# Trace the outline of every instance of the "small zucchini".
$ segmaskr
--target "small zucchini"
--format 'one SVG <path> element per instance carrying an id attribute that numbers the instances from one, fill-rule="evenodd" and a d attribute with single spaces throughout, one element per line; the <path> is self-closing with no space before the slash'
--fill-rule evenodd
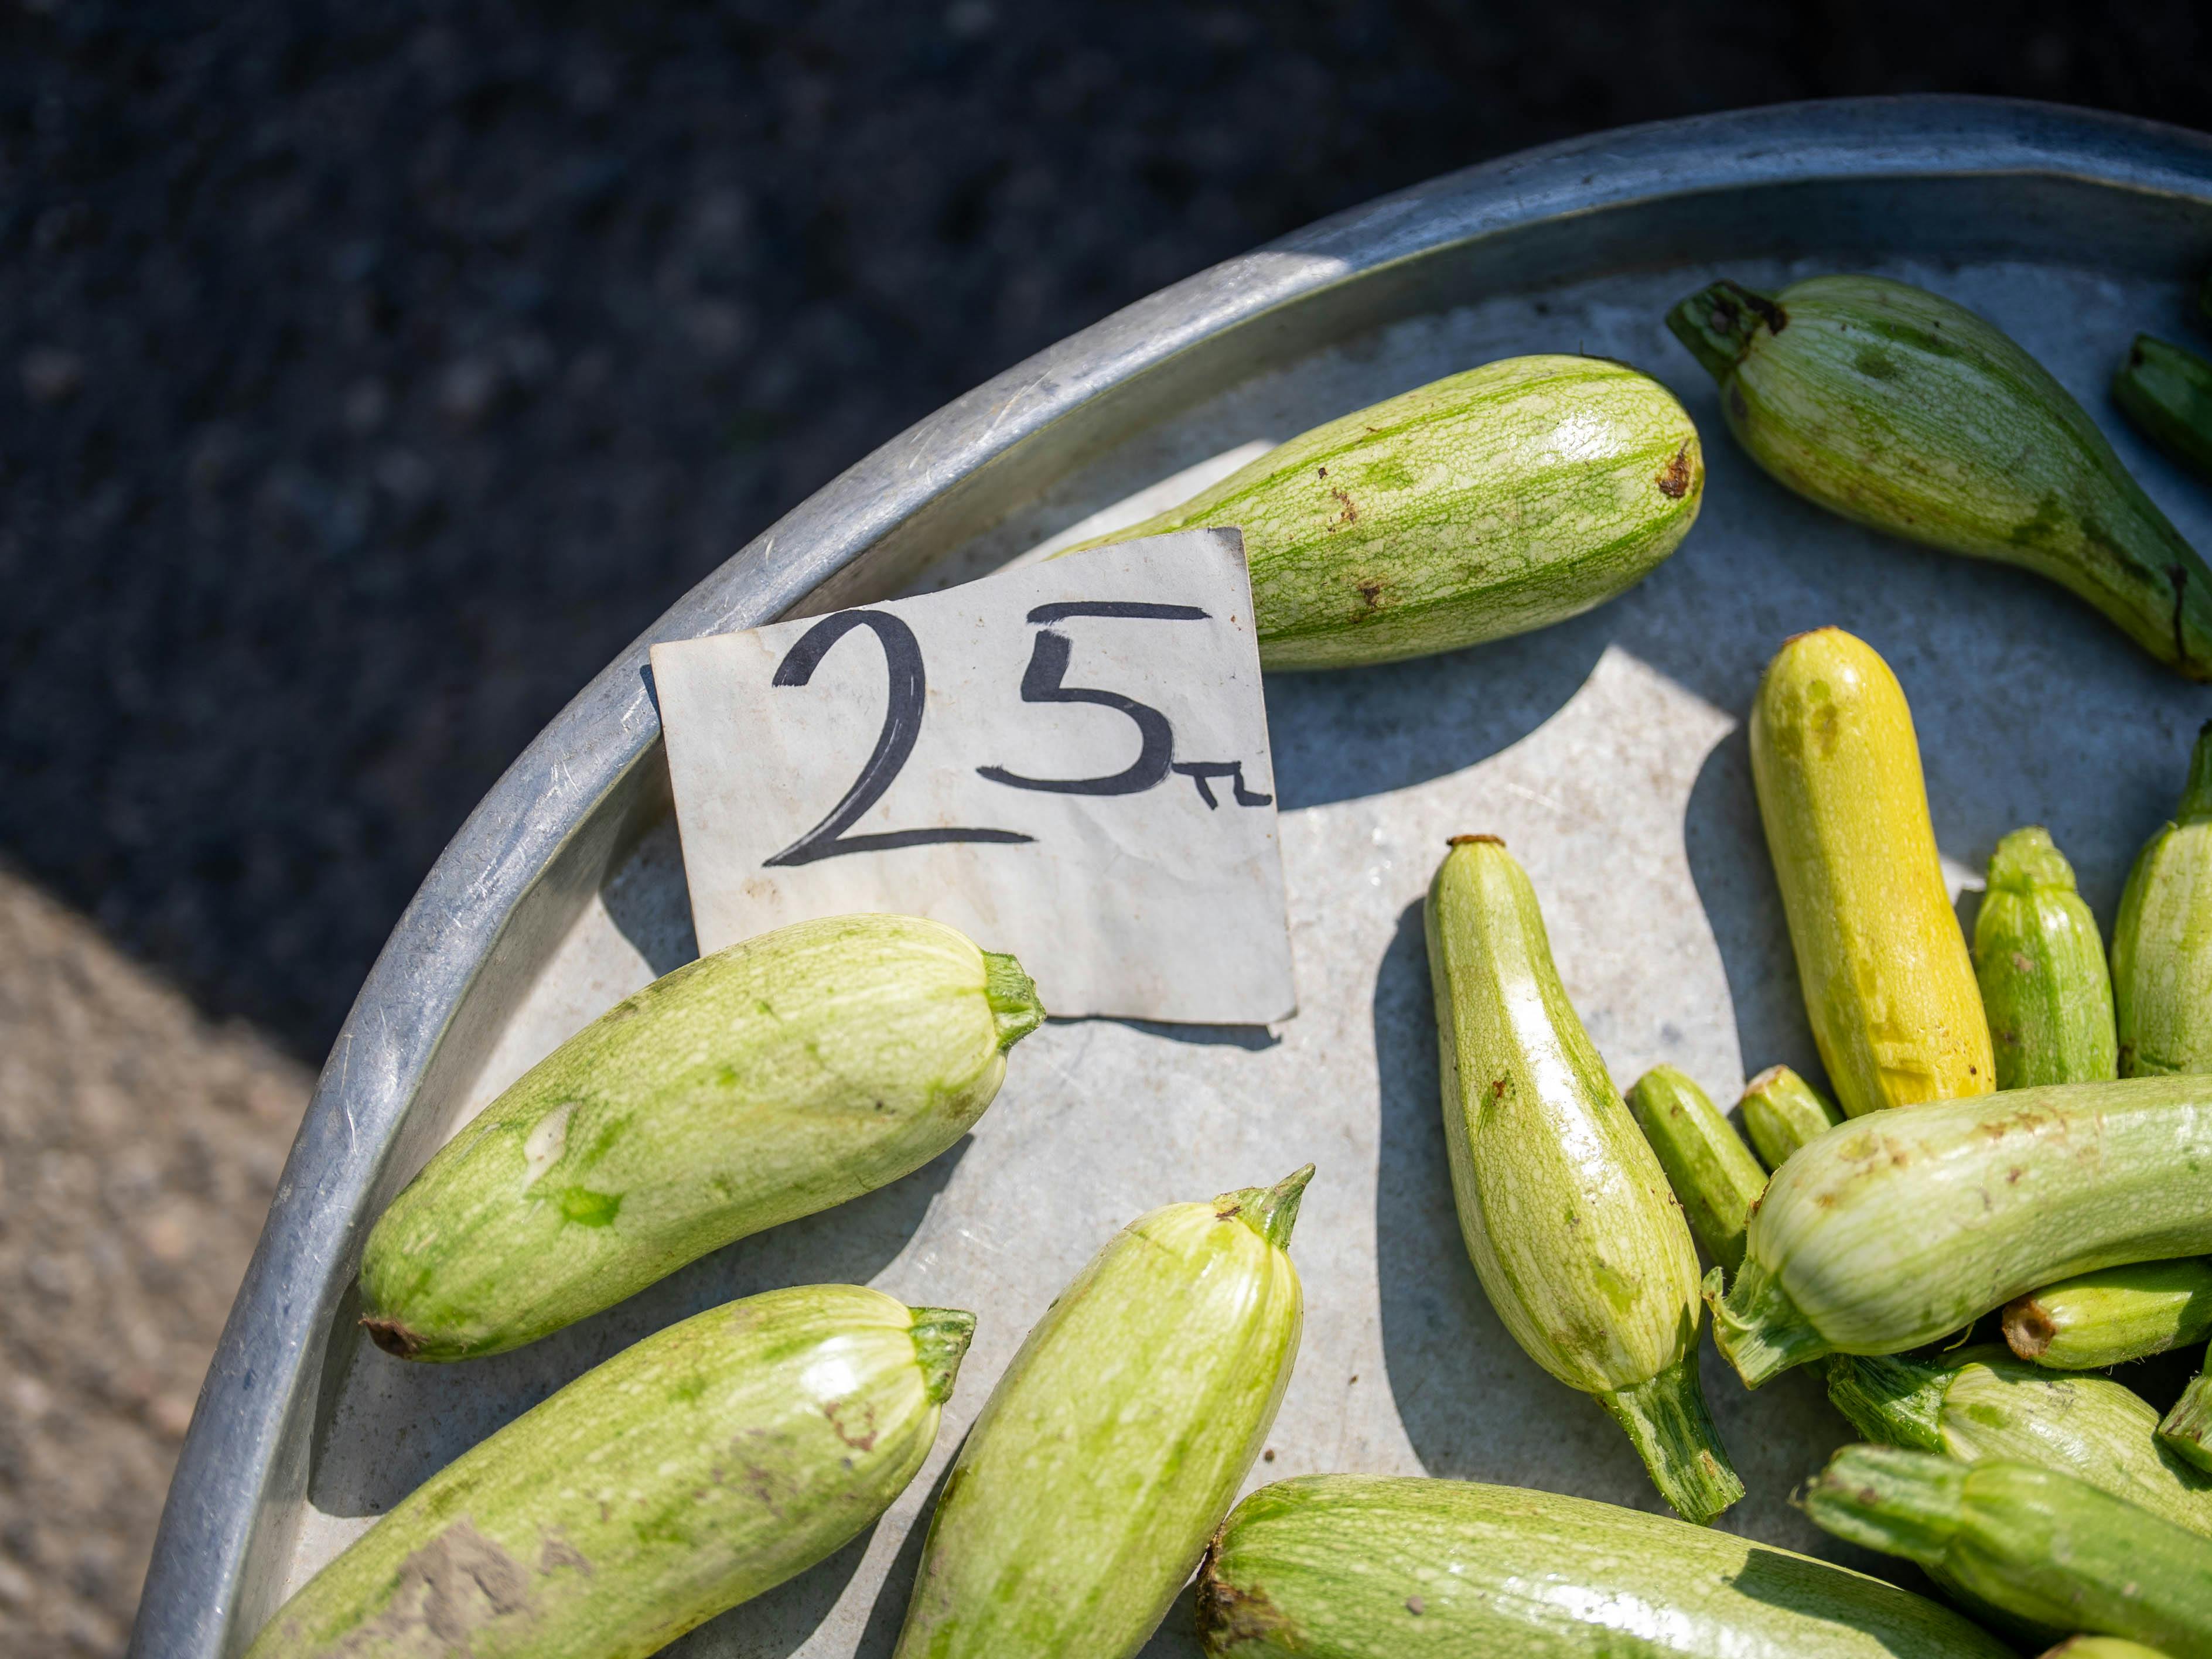
<path id="1" fill-rule="evenodd" d="M 246 1659 L 371 1659 L 371 1656 L 471 1655 L 488 1659 L 641 1659 L 711 1617 L 798 1574 L 866 1528 L 908 1484 L 927 1455 L 975 1322 L 967 1312 L 908 1308 L 872 1289 L 832 1285 L 771 1291 L 719 1307 L 656 1333 L 586 1373 L 435 1474 L 299 1590 L 258 1634 Z"/>
<path id="2" fill-rule="evenodd" d="M 1826 1364 L 1828 1397 L 1862 1434 L 1877 1443 L 1945 1455 L 1965 1462 L 1996 1459 L 2032 1464 L 2063 1473 L 2206 1537 L 2212 1537 L 2212 1482 L 2157 1444 L 2158 1413 L 2130 1389 L 2105 1376 L 2054 1373 L 2025 1363 L 1992 1345 L 1919 1360 L 1899 1356 L 1831 1355 Z"/>
<path id="3" fill-rule="evenodd" d="M 1987 885 L 1975 926 L 1973 957 L 1993 1045 L 1998 1089 L 2111 1079 L 2118 1074 L 2112 984 L 2096 921 L 2076 892 L 2074 871 L 2043 828 L 2031 825 L 2002 837 L 1989 863 Z"/>
<path id="4" fill-rule="evenodd" d="M 1672 393 L 1651 378 L 1606 358 L 1541 355 L 1497 362 L 1406 392 L 1292 438 L 1176 508 L 1081 544 L 1085 548 L 1209 526 L 1238 527 L 1249 567 L 1261 665 L 1270 670 L 1339 667 L 1426 655 L 1542 628 L 1583 612 L 1632 586 L 1673 551 L 1697 518 L 1705 477 L 1697 429 Z"/>
<path id="5" fill-rule="evenodd" d="M 2137 856 L 2124 888 L 2113 933 L 2112 957 L 2121 1073 L 2126 1076 L 2212 1071 L 2212 722 L 2208 722 L 2196 740 L 2184 790 L 2172 819 L 2154 834 Z"/>
<path id="6" fill-rule="evenodd" d="M 1765 1183 L 1765 1175 L 1744 1141 L 1696 1083 L 1674 1067 L 1662 1065 L 1648 1071 L 1629 1091 L 1626 1101 L 1656 1156 L 1697 1240 L 1709 1259 L 1732 1272 L 1741 1264 L 1747 1220 Z"/>
<path id="7" fill-rule="evenodd" d="M 1996 1086 L 1990 1040 L 1970 957 L 1941 871 L 1911 711 L 1894 674 L 1870 646 L 1838 628 L 1796 635 L 1769 662 L 1753 704 L 1748 738 L 1755 787 L 1814 1037 L 1843 1111 L 1851 1117 L 1889 1107 L 1987 1093 Z"/>
<path id="8" fill-rule="evenodd" d="M 957 930 L 925 919 L 871 914 L 803 922 L 760 936 L 677 969 L 616 1006 L 530 1070 L 438 1152 L 383 1213 L 368 1239 L 360 1277 L 365 1326 L 380 1347 L 405 1358 L 448 1360 L 511 1350 L 612 1304 L 699 1257 L 744 1237 L 854 1198 L 913 1171 L 960 1139 L 996 1096 L 1006 1050 L 1044 1018 L 1031 983 L 1012 957 L 981 951 Z"/>
<path id="9" fill-rule="evenodd" d="M 1095 1258 L 1030 1334 L 972 1430 L 938 1503 L 896 1651 L 897 1659 L 1127 1659 L 1143 1647 L 1190 1573 L 1261 1449 L 1290 1378 L 1300 1337 L 1303 1293 L 1287 1247 L 1310 1165 L 1277 1185 L 1159 1209 L 1132 1224 Z"/>
<path id="10" fill-rule="evenodd" d="M 2006 1659 L 2009 1650 L 1950 1609 L 1877 1579 L 1727 1533 L 1613 1505 L 1538 1491 L 1432 1479 L 1317 1474 L 1265 1486 L 1239 1504 L 1214 1542 L 1199 1579 L 1196 1615 L 1200 1643 L 1213 1659 L 1468 1659 L 1489 1656 L 1566 1659 Z"/>
<path id="11" fill-rule="evenodd" d="M 1697 1373 L 1697 1258 L 1691 1234 L 1658 1160 L 1636 1126 L 1558 978 L 1537 899 L 1525 873 L 1496 836 L 1456 836 L 1430 889 L 1425 920 L 1437 1019 L 1445 1133 L 1462 1240 L 1499 1320 L 1530 1356 L 1566 1385 L 1596 1397 L 1631 1439 L 1661 1494 L 1686 1519 L 1706 1523 L 1743 1493 L 1708 1413 Z"/>
<path id="12" fill-rule="evenodd" d="M 2182 1395 L 2157 1427 L 2157 1439 L 2168 1453 L 2186 1462 L 2195 1469 L 2212 1474 L 2212 1352 L 2208 1352 L 2204 1367 L 2188 1382 Z"/>
<path id="13" fill-rule="evenodd" d="M 1944 550 L 2023 567 L 2061 584 L 2098 609 L 2153 656 L 2196 679 L 2212 678 L 2212 571 L 2134 480 L 2087 413 L 2038 362 L 2001 331 L 1962 306 L 1910 285 L 1874 276 L 1840 275 L 1802 280 L 1771 298 L 1723 281 L 1680 303 L 1667 321 L 1719 385 L 1726 421 L 1746 452 L 1781 483 L 1844 517 Z"/>
<path id="14" fill-rule="evenodd" d="M 2212 1260 L 2193 1257 L 2167 1261 L 2145 1261 L 2071 1276 L 2014 1299 L 2003 1309 L 2002 1328 L 2008 1345 L 2018 1358 L 2045 1367 L 2069 1371 L 2102 1369 L 2182 1346 L 2212 1334 Z"/>
<path id="15" fill-rule="evenodd" d="M 2212 1250 L 2212 1079 L 2173 1077 L 2051 1086 L 1876 1115 L 1833 1131 L 1793 1157 L 1772 1178 L 1749 1225 L 1744 1266 L 1723 1294 L 1719 1269 L 1705 1280 L 1717 1345 L 1750 1387 L 1826 1352 L 1894 1353 L 1938 1340 L 2031 1288 L 2098 1268 Z"/>
<path id="16" fill-rule="evenodd" d="M 2112 385 L 2115 401 L 2135 425 L 2163 450 L 2201 474 L 2212 477 L 2212 362 L 2186 349 L 2139 333 Z"/>
<path id="17" fill-rule="evenodd" d="M 1922 1452 L 1869 1445 L 1844 1447 L 1798 1500 L 1814 1523 L 1850 1543 L 1917 1561 L 1981 1601 L 2030 1626 L 2115 1636 L 2149 1644 L 2176 1659 L 2212 1659 L 2212 1553 L 2202 1536 L 2066 1474 L 2011 1461 L 1960 1462 Z"/>
<path id="18" fill-rule="evenodd" d="M 1753 1146 L 1769 1172 L 1779 1168 L 1790 1155 L 1843 1120 L 1840 1112 L 1790 1066 L 1775 1066 L 1759 1073 L 1747 1084 L 1738 1107 Z"/>

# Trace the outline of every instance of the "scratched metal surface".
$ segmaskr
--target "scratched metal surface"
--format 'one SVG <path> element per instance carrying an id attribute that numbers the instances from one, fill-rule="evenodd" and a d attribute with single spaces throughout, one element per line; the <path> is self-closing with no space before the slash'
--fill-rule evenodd
<path id="1" fill-rule="evenodd" d="M 1461 1251 L 1443 1158 L 1418 901 L 1449 833 L 1502 833 L 1533 876 L 1568 988 L 1620 1084 L 1664 1059 L 1730 1099 L 1746 1074 L 1778 1060 L 1816 1069 L 1751 796 L 1741 721 L 1760 665 L 1786 634 L 1835 622 L 1871 640 L 1899 672 L 1917 718 L 1940 846 L 1962 887 L 2009 828 L 2047 823 L 2108 925 L 2129 857 L 2170 801 L 2212 693 L 2171 678 L 2069 597 L 2023 574 L 1919 551 L 1832 520 L 1764 479 L 1729 444 L 1709 383 L 1662 325 L 1668 303 L 1723 271 L 1766 288 L 1838 266 L 1894 274 L 1966 301 L 2022 339 L 2089 406 L 2152 493 L 2201 546 L 2212 546 L 2212 497 L 2142 448 L 2106 404 L 2103 381 L 2137 328 L 2185 336 L 2183 273 L 2212 258 L 2212 149 L 2184 135 L 2017 106 L 1923 100 L 1769 112 L 1611 137 L 1448 179 L 1346 220 L 1367 251 L 1316 276 L 1329 226 L 1205 278 L 1251 290 L 1290 270 L 1292 295 L 1192 334 L 1225 345 L 1211 375 L 1176 373 L 1172 307 L 1060 349 L 1091 346 L 957 414 L 981 445 L 1026 396 L 1049 398 L 1149 339 L 1156 390 L 1107 427 L 1030 425 L 1047 456 L 921 478 L 918 495 L 773 607 L 805 609 L 972 576 L 1179 495 L 1258 448 L 1359 404 L 1504 354 L 1578 349 L 1626 359 L 1674 387 L 1707 436 L 1705 513 L 1676 557 L 1627 596 L 1562 628 L 1444 658 L 1358 672 L 1273 678 L 1267 687 L 1301 1014 L 1272 1030 L 1054 1022 L 1015 1050 L 1002 1095 L 969 1138 L 922 1171 L 870 1198 L 734 1246 L 602 1316 L 520 1352 L 457 1367 L 406 1366 L 355 1338 L 345 1295 L 363 1220 L 475 1107 L 609 1003 L 693 954 L 650 708 L 616 669 L 583 696 L 464 832 L 373 978 L 325 1079 L 187 1449 L 136 1642 L 143 1655 L 235 1652 L 277 1601 L 433 1469 L 642 1333 L 728 1297 L 796 1281 L 850 1280 L 983 1316 L 932 1462 L 877 1528 L 834 1558 L 672 1649 L 690 1656 L 888 1655 L 933 1491 L 967 1425 L 1033 1318 L 1113 1230 L 1145 1209 L 1318 1165 L 1293 1247 L 1309 1295 L 1304 1351 L 1256 1481 L 1316 1469 L 1430 1474 L 1515 1482 L 1659 1509 L 1629 1447 L 1595 1405 L 1552 1382 L 1503 1333 Z M 1809 1528 L 1785 1497 L 1848 1432 L 1802 1371 L 1747 1395 L 1705 1341 L 1707 1394 L 1750 1493 L 1722 1526 L 1872 1566 Z M 775 539 L 739 555 L 718 611 L 693 595 L 669 633 L 760 620 Z M 1461 261 L 1407 277 L 1406 239 L 1424 235 Z M 1179 1609 L 1146 1653 L 1194 1654 Z M 593 720 L 631 744 L 616 766 L 579 732 Z M 1648 182 L 1608 209 L 1586 198 L 1642 167 Z M 530 842 L 533 813 L 561 818 L 560 835 Z M 411 969 L 429 988 L 406 1000 L 391 977 Z M 455 891 L 501 910 L 473 921 Z"/>

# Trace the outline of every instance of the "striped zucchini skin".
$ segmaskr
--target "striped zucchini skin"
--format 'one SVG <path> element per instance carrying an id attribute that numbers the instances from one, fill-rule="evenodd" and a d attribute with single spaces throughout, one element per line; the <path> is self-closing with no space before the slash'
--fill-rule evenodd
<path id="1" fill-rule="evenodd" d="M 2212 1250 L 2212 1078 L 2179 1076 L 2028 1089 L 1875 1115 L 1842 1124 L 1794 1156 L 1772 1178 L 1749 1225 L 1744 1265 L 1723 1297 L 1718 1269 L 1705 1280 L 1717 1345 L 1750 1386 L 1827 1352 L 1891 1354 L 1938 1340 L 2033 1287 L 2098 1268 Z"/>
<path id="2" fill-rule="evenodd" d="M 1992 1460 L 1966 1464 L 1922 1452 L 1869 1445 L 1844 1447 L 1798 1499 L 1814 1523 L 1848 1541 L 1917 1561 L 1978 1601 L 2032 1628 L 2107 1634 L 2144 1643 L 2177 1659 L 2212 1659 L 2212 1553 L 2201 1536 L 2066 1474 L 2020 1462 Z"/>
<path id="3" fill-rule="evenodd" d="M 2071 1476 L 2208 1538 L 2212 1538 L 2212 1480 L 2160 1446 L 2155 1437 L 2160 1420 L 2156 1410 L 2125 1386 L 2103 1376 L 2056 1373 L 2021 1362 L 2001 1347 L 1988 1346 L 1948 1353 L 1927 1361 L 1887 1357 L 1833 1355 L 1826 1361 L 1829 1398 L 1863 1435 L 1877 1443 L 1943 1454 L 1962 1462 L 1993 1459 L 2029 1463 Z"/>
<path id="4" fill-rule="evenodd" d="M 655 1334 L 586 1374 L 434 1475 L 297 1593 L 261 1631 L 246 1659 L 372 1659 L 372 1656 L 467 1655 L 471 1659 L 641 1659 L 720 1612 L 762 1593 L 828 1555 L 872 1522 L 908 1485 L 926 1458 L 975 1322 L 964 1312 L 911 1309 L 872 1289 L 830 1285 L 774 1291 L 723 1305 Z"/>
<path id="5" fill-rule="evenodd" d="M 917 1169 L 962 1136 L 994 1098 L 1005 1072 L 1004 1049 L 1043 1018 L 1030 983 L 1010 957 L 991 956 L 943 923 L 896 915 L 856 915 L 805 922 L 758 937 L 677 969 L 617 1006 L 534 1066 L 439 1152 L 385 1212 L 368 1239 L 361 1276 L 365 1324 L 381 1346 L 409 1358 L 447 1360 L 509 1350 L 601 1310 L 731 1241 L 852 1199 Z"/>
<path id="6" fill-rule="evenodd" d="M 2179 1347 L 2212 1333 L 2212 1259 L 2196 1258 L 2141 1261 L 2065 1278 L 2007 1304 L 2002 1322 L 2008 1344 L 2021 1359 L 2054 1369 L 2077 1370 L 2109 1367 Z"/>
<path id="7" fill-rule="evenodd" d="M 1261 664 L 1270 669 L 1326 668 L 1376 663 L 1447 651 L 1547 626 L 1583 612 L 1632 586 L 1674 550 L 1698 515 L 1705 476 L 1697 429 L 1674 396 L 1650 377 L 1604 358 L 1543 355 L 1501 361 L 1418 388 L 1291 439 L 1179 507 L 1081 545 L 1090 547 L 1203 526 L 1240 528 L 1250 571 Z"/>
<path id="8" fill-rule="evenodd" d="M 1958 304 L 1910 285 L 1869 276 L 1827 276 L 1797 283 L 1771 299 L 1723 282 L 1680 303 L 1668 324 L 1718 382 L 1729 428 L 1751 457 L 1786 487 L 1842 515 L 1917 543 L 2030 569 L 2065 586 L 2102 612 L 2152 655 L 2194 679 L 2212 678 L 2212 571 L 2133 479 L 2087 413 L 2043 368 L 1999 330 Z"/>
<path id="9" fill-rule="evenodd" d="M 1261 1449 L 1288 1383 L 1302 1328 L 1302 1289 L 1286 1249 L 1310 1165 L 1276 1187 L 1165 1207 L 1132 1223 L 1071 1284 L 1028 1337 L 973 1429 L 939 1499 L 896 1650 L 897 1659 L 1127 1659 L 1143 1647 L 1190 1573 Z"/>
<path id="10" fill-rule="evenodd" d="M 1792 1154 L 1842 1120 L 1840 1112 L 1790 1066 L 1776 1065 L 1748 1081 L 1738 1107 L 1753 1147 L 1769 1172 L 1779 1168 Z"/>
<path id="11" fill-rule="evenodd" d="M 1476 1655 L 1549 1659 L 2000 1659 L 2010 1650 L 1946 1607 L 1856 1572 L 1718 1531 L 1596 1502 L 1530 1490 L 1429 1479 L 1321 1475 L 1282 1481 L 1255 1492 L 1232 1512 L 1200 1575 L 1197 1616 L 1200 1642 L 1212 1659 L 1471 1659 Z"/>
<path id="12" fill-rule="evenodd" d="M 1782 896 L 1810 1024 L 1839 1105 L 1851 1117 L 1889 1107 L 1986 1093 L 1995 1087 L 1995 1060 L 1972 964 L 1942 876 L 1910 708 L 1895 676 L 1873 647 L 1838 628 L 1825 628 L 1789 640 L 1765 669 L 1751 714 L 1749 744 L 1756 793 Z"/>
<path id="13" fill-rule="evenodd" d="M 2208 723 L 2196 739 L 2185 787 L 2173 817 L 2149 839 L 2131 868 L 2116 920 L 2112 959 L 2122 1075 L 2212 1072 L 2212 723 Z"/>
<path id="14" fill-rule="evenodd" d="M 1691 1233 L 1657 1157 L 1638 1128 L 1559 980 L 1538 901 L 1524 872 L 1496 836 L 1456 836 L 1430 889 L 1424 917 L 1437 1018 L 1444 1127 L 1462 1242 L 1500 1321 L 1533 1359 L 1567 1386 L 1595 1396 L 1631 1437 L 1659 1491 L 1685 1518 L 1707 1522 L 1742 1494 L 1701 1395 L 1696 1368 L 1698 1266 Z"/>
<path id="15" fill-rule="evenodd" d="M 1987 888 L 1976 921 L 1973 951 L 1976 975 L 1990 1028 L 1999 1090 L 2110 1079 L 2119 1074 L 2111 979 L 2097 923 L 2076 890 L 2074 871 L 2043 828 L 2031 825 L 2004 836 L 1989 862 Z"/>

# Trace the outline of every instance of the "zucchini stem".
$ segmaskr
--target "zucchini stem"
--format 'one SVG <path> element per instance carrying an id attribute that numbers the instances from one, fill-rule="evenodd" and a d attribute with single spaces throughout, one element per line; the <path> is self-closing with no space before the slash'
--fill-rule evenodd
<path id="1" fill-rule="evenodd" d="M 1929 1567 L 1940 1567 L 1963 1525 L 1966 1477 L 1972 1465 L 1893 1447 L 1845 1446 L 1792 1501 L 1826 1532 L 1887 1554 L 1905 1557 Z"/>
<path id="2" fill-rule="evenodd" d="M 1938 1453 L 1946 1451 L 1941 1431 L 1941 1412 L 1954 1372 L 1943 1368 L 1897 1357 L 1831 1354 L 1826 1365 L 1829 1400 L 1858 1431 L 1876 1443 Z"/>
<path id="3" fill-rule="evenodd" d="M 2205 1369 L 2188 1383 L 2183 1394 L 2160 1424 L 2154 1434 L 2161 1446 L 2195 1468 L 2212 1474 L 2212 1351 L 2208 1351 Z"/>
<path id="4" fill-rule="evenodd" d="M 1002 1054 L 1042 1024 L 1047 1015 L 1032 981 L 1012 956 L 985 951 L 982 954 L 986 966 L 985 994 L 999 1032 L 999 1048 Z"/>
<path id="5" fill-rule="evenodd" d="M 1714 1267 L 1703 1282 L 1703 1294 L 1713 1314 L 1715 1342 L 1749 1389 L 1755 1389 L 1781 1371 L 1831 1352 L 1831 1346 L 1811 1324 L 1764 1265 L 1747 1256 L 1732 1285 L 1723 1290 L 1723 1271 Z"/>
<path id="6" fill-rule="evenodd" d="M 1761 325 L 1778 334 L 1787 325 L 1787 315 L 1773 299 L 1724 279 L 1679 302 L 1666 317 L 1668 327 L 1717 381 L 1724 382 L 1745 357 Z"/>
<path id="7" fill-rule="evenodd" d="M 1697 1357 L 1694 1344 L 1689 1352 L 1640 1385 L 1595 1396 L 1634 1444 L 1658 1491 L 1680 1516 L 1697 1525 L 1706 1525 L 1744 1495 L 1744 1487 L 1729 1462 L 1708 1410 L 1696 1370 Z"/>
<path id="8" fill-rule="evenodd" d="M 1215 1201 L 1216 1212 L 1223 1218 L 1239 1218 L 1273 1249 L 1287 1250 L 1297 1217 L 1304 1191 L 1315 1173 L 1315 1165 L 1308 1164 L 1272 1188 L 1243 1189 L 1220 1196 Z"/>
<path id="9" fill-rule="evenodd" d="M 911 1332 L 918 1364 L 924 1376 L 926 1397 L 933 1404 L 942 1404 L 950 1395 L 977 1322 L 975 1314 L 963 1310 L 932 1308 L 914 1308 Z"/>

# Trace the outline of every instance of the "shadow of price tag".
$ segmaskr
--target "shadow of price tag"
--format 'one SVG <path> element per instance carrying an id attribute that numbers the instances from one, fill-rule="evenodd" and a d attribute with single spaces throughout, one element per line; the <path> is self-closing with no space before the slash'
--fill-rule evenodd
<path id="1" fill-rule="evenodd" d="M 794 921 L 857 911 L 932 916 L 1020 959 L 1052 1012 L 1210 1024 L 1261 1024 L 1289 1017 L 1295 1005 L 1271 763 L 1247 568 L 1236 531 L 1203 530 L 1116 544 L 925 595 L 738 633 L 654 646 L 652 661 L 699 945 L 706 952 Z"/>

